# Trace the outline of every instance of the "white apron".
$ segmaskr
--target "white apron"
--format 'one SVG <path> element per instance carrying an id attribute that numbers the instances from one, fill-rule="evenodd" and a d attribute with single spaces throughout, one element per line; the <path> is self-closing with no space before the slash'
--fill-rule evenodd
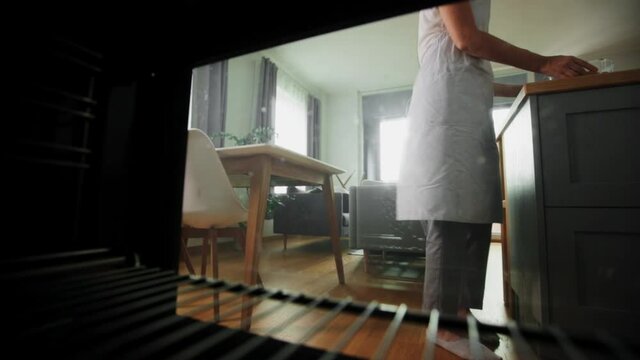
<path id="1" fill-rule="evenodd" d="M 408 116 L 409 128 L 402 158 L 397 190 L 397 220 L 439 220 L 472 223 L 486 223 L 501 222 L 502 218 L 498 155 L 491 115 L 493 99 L 493 76 L 489 62 L 468 55 L 458 50 L 447 33 L 437 8 L 431 8 L 419 12 L 419 41 L 418 48 L 420 69 L 414 85 Z M 490 0 L 474 0 L 471 4 L 478 28 L 487 32 L 490 12 Z"/>

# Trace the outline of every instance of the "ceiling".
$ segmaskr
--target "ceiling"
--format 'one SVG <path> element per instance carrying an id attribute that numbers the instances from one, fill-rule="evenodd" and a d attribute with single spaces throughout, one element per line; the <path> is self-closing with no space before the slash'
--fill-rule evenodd
<path id="1" fill-rule="evenodd" d="M 279 46 L 267 51 L 293 76 L 327 93 L 338 93 L 346 91 L 358 91 L 365 92 L 410 86 L 417 71 L 417 13 L 405 15 Z M 588 60 L 620 53 L 640 53 L 640 0 L 492 0 L 490 33 L 515 45 L 546 55 L 563 54 L 579 56 Z M 509 67 L 494 63 L 494 71 L 508 71 Z"/>

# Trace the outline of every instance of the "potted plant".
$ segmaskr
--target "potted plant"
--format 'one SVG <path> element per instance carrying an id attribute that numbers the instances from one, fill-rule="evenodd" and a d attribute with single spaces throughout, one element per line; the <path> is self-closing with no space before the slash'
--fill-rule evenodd
<path id="1" fill-rule="evenodd" d="M 234 142 L 236 146 L 253 144 L 268 143 L 276 136 L 275 131 L 272 127 L 256 127 L 247 134 L 245 136 L 239 137 L 233 134 L 225 132 L 221 132 L 213 134 L 210 139 L 215 140 L 220 138 L 228 139 Z"/>

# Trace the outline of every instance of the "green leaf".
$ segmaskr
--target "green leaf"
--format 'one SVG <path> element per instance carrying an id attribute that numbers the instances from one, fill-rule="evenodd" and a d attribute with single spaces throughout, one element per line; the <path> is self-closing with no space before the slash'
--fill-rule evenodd
<path id="1" fill-rule="evenodd" d="M 235 146 L 252 144 L 267 143 L 270 141 L 276 136 L 275 129 L 271 127 L 256 127 L 247 134 L 242 137 L 237 136 L 226 132 L 222 132 L 216 133 L 211 136 L 212 140 L 219 138 L 225 138 L 233 141 Z"/>

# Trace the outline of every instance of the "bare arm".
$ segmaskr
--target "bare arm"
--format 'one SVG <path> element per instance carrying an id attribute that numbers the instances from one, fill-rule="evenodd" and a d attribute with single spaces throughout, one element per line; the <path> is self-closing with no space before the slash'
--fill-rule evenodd
<path id="1" fill-rule="evenodd" d="M 493 83 L 494 93 L 495 96 L 508 97 L 516 97 L 520 91 L 522 87 L 521 85 L 513 85 L 507 84 Z"/>
<path id="2" fill-rule="evenodd" d="M 583 60 L 572 56 L 543 56 L 515 46 L 477 28 L 470 4 L 466 1 L 440 6 L 439 10 L 445 26 L 455 45 L 458 49 L 473 56 L 552 76 L 558 78 L 572 77 L 589 73 L 597 72 L 597 68 Z"/>

